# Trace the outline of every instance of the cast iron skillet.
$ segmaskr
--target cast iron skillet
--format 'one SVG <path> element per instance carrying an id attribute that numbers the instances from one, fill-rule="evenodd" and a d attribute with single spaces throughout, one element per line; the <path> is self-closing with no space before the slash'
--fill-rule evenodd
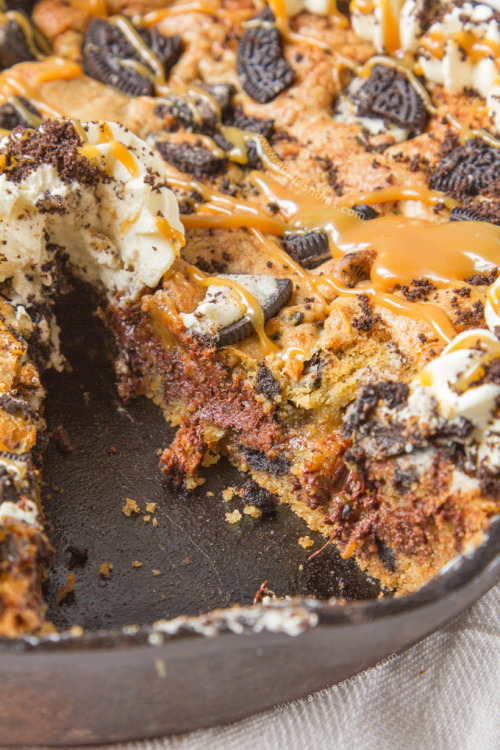
<path id="1" fill-rule="evenodd" d="M 500 578 L 500 523 L 495 520 L 486 542 L 471 556 L 461 558 L 419 592 L 400 599 L 380 598 L 377 584 L 359 572 L 351 561 L 342 561 L 331 546 L 310 562 L 307 557 L 325 541 L 311 532 L 285 507 L 260 520 L 245 517 L 237 526 L 226 523 L 225 513 L 241 505 L 221 499 L 221 490 L 242 484 L 244 477 L 222 463 L 207 470 L 207 482 L 190 495 L 182 496 L 159 475 L 157 451 L 173 437 L 158 409 L 143 398 L 124 406 L 116 395 L 112 370 L 103 357 L 102 332 L 97 331 L 89 311 L 61 302 L 58 313 L 63 326 L 63 346 L 74 371 L 46 376 L 48 429 L 64 424 L 74 450 L 67 456 L 51 441 L 44 454 L 45 506 L 53 527 L 52 540 L 58 552 L 46 589 L 51 618 L 62 632 L 76 624 L 84 626 L 84 635 L 67 633 L 43 639 L 0 640 L 0 745 L 71 745 L 156 737 L 238 719 L 331 686 L 410 645 L 471 604 Z M 292 597 L 267 606 L 251 606 L 255 594 L 264 580 L 277 595 Z M 149 523 L 136 514 L 127 518 L 121 510 L 128 496 L 144 510 L 147 502 L 157 503 Z M 75 575 L 74 591 L 59 602 L 58 592 L 70 571 Z M 98 570 L 103 562 L 113 563 L 112 575 L 105 579 Z M 312 548 L 302 549 L 297 538 L 307 535 L 315 542 Z"/>

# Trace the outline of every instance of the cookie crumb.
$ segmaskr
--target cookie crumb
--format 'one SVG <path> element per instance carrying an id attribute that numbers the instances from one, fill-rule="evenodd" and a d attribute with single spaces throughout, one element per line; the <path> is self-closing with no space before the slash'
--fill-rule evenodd
<path id="1" fill-rule="evenodd" d="M 204 478 L 194 477 L 187 477 L 184 481 L 184 486 L 185 484 L 186 489 L 191 490 L 195 489 L 198 486 L 202 485 L 206 481 Z"/>
<path id="2" fill-rule="evenodd" d="M 66 575 L 66 583 L 59 588 L 58 593 L 58 601 L 60 602 L 64 600 L 73 590 L 76 578 L 74 573 L 68 572 Z"/>
<path id="3" fill-rule="evenodd" d="M 237 509 L 236 509 L 232 512 L 225 513 L 225 518 L 228 523 L 232 524 L 236 523 L 241 520 L 242 516 L 241 512 Z"/>
<path id="4" fill-rule="evenodd" d="M 305 549 L 310 548 L 314 543 L 312 539 L 308 536 L 304 536 L 299 538 L 298 542 L 301 547 Z"/>
<path id="5" fill-rule="evenodd" d="M 153 518 L 152 522 L 153 526 L 158 527 L 159 525 L 159 521 L 155 518 Z"/>
<path id="6" fill-rule="evenodd" d="M 154 513 L 156 508 L 156 503 L 154 502 L 150 502 L 146 503 L 146 512 L 149 513 Z"/>
<path id="7" fill-rule="evenodd" d="M 132 562 L 132 566 L 133 568 L 137 568 L 141 567 L 143 563 L 137 560 L 136 560 Z"/>
<path id="8" fill-rule="evenodd" d="M 152 573 L 155 577 L 160 575 L 161 573 L 161 571 L 157 569 L 152 569 Z"/>
<path id="9" fill-rule="evenodd" d="M 140 509 L 136 501 L 130 498 L 126 498 L 126 504 L 122 507 L 122 511 L 126 517 L 130 517 L 132 513 L 141 513 Z"/>
<path id="10" fill-rule="evenodd" d="M 148 514 L 143 516 L 143 520 L 145 523 L 149 523 L 151 520 L 151 515 Z"/>
<path id="11" fill-rule="evenodd" d="M 100 575 L 107 579 L 111 577 L 113 570 L 113 564 L 109 562 L 105 562 L 100 565 L 99 569 Z"/>
<path id="12" fill-rule="evenodd" d="M 262 515 L 262 511 L 257 508 L 256 506 L 250 505 L 249 506 L 245 506 L 243 510 L 243 513 L 250 516 L 254 518 L 260 518 Z"/>
<path id="13" fill-rule="evenodd" d="M 225 501 L 230 502 L 228 501 L 232 500 L 236 493 L 236 488 L 234 487 L 229 487 L 222 492 L 222 497 Z"/>

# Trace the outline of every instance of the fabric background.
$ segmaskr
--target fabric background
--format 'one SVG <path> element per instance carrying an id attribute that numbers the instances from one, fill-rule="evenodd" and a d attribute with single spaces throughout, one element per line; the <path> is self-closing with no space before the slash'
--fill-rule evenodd
<path id="1" fill-rule="evenodd" d="M 390 663 L 358 679 L 341 690 L 310 701 L 305 700 L 279 710 L 275 709 L 234 724 L 156 741 L 107 746 L 103 750 L 249 750 L 370 750 L 500 750 L 500 584 L 482 598 L 473 608 Z"/>

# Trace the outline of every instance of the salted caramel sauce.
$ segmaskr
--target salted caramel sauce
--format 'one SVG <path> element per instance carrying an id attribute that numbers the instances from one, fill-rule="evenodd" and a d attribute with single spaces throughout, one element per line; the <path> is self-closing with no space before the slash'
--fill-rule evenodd
<path id="1" fill-rule="evenodd" d="M 83 10 L 87 13 L 92 16 L 103 18 L 108 17 L 108 8 L 106 0 L 69 0 L 69 4 L 73 7 Z"/>
<path id="2" fill-rule="evenodd" d="M 81 65 L 74 61 L 57 57 L 51 57 L 45 59 L 43 68 L 37 73 L 34 79 L 36 83 L 41 83 L 59 80 L 69 80 L 73 78 L 81 76 L 83 72 Z"/>
<path id="3" fill-rule="evenodd" d="M 41 124 L 42 120 L 39 116 L 26 107 L 23 102 L 18 96 L 9 97 L 8 102 L 19 114 L 23 120 L 23 121 L 28 123 L 29 127 L 36 128 Z M 4 132 L 8 133 L 11 131 L 6 131 Z"/>
<path id="4" fill-rule="evenodd" d="M 0 102 L 5 103 L 13 96 L 21 97 L 31 101 L 36 108 L 46 117 L 53 117 L 57 118 L 66 116 L 63 112 L 46 103 L 40 95 L 40 91 L 27 83 L 15 67 L 0 72 Z"/>
<path id="5" fill-rule="evenodd" d="M 251 7 L 245 8 L 223 8 L 218 0 L 184 0 L 181 2 L 175 2 L 165 8 L 148 12 L 142 15 L 139 14 L 133 17 L 133 22 L 140 26 L 153 26 L 168 18 L 187 13 L 201 13 L 218 17 L 222 19 L 226 18 L 235 23 L 240 23 L 252 17 L 255 13 L 255 9 Z"/>

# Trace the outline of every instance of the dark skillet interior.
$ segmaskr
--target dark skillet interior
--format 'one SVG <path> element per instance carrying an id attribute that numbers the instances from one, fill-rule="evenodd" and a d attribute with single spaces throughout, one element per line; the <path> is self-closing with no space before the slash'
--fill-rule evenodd
<path id="1" fill-rule="evenodd" d="M 245 515 L 238 524 L 229 525 L 224 513 L 243 506 L 238 499 L 225 503 L 220 492 L 230 486 L 240 486 L 246 479 L 224 461 L 203 471 L 207 482 L 192 493 L 183 493 L 166 482 L 158 468 L 158 450 L 166 446 L 175 432 L 166 425 L 160 409 L 143 397 L 124 406 L 116 392 L 112 365 L 106 353 L 102 324 L 93 317 L 92 311 L 73 296 L 59 301 L 57 313 L 62 330 L 62 348 L 72 367 L 72 372 L 46 373 L 46 415 L 49 431 L 63 424 L 74 451 L 66 456 L 52 438 L 43 455 L 44 505 L 53 529 L 51 538 L 57 553 L 46 587 L 50 618 L 60 630 L 78 624 L 88 629 L 115 628 L 130 624 L 144 624 L 182 614 L 195 615 L 236 603 L 250 604 L 263 581 L 278 595 L 308 595 L 323 599 L 338 595 L 354 599 L 372 598 L 380 592 L 377 584 L 363 575 L 352 561 L 343 561 L 331 546 L 310 562 L 307 558 L 324 544 L 324 537 L 312 532 L 285 506 L 257 521 Z M 155 502 L 159 527 L 143 521 L 142 515 L 125 516 L 121 510 L 127 497 L 134 499 L 144 512 L 147 502 Z M 74 591 L 60 602 L 57 595 L 69 571 L 75 574 Z M 106 580 L 99 572 L 101 563 L 112 562 L 113 574 Z M 313 539 L 315 545 L 307 550 L 298 545 L 299 537 L 306 535 Z M 131 567 L 135 560 L 142 562 L 140 569 Z"/>

